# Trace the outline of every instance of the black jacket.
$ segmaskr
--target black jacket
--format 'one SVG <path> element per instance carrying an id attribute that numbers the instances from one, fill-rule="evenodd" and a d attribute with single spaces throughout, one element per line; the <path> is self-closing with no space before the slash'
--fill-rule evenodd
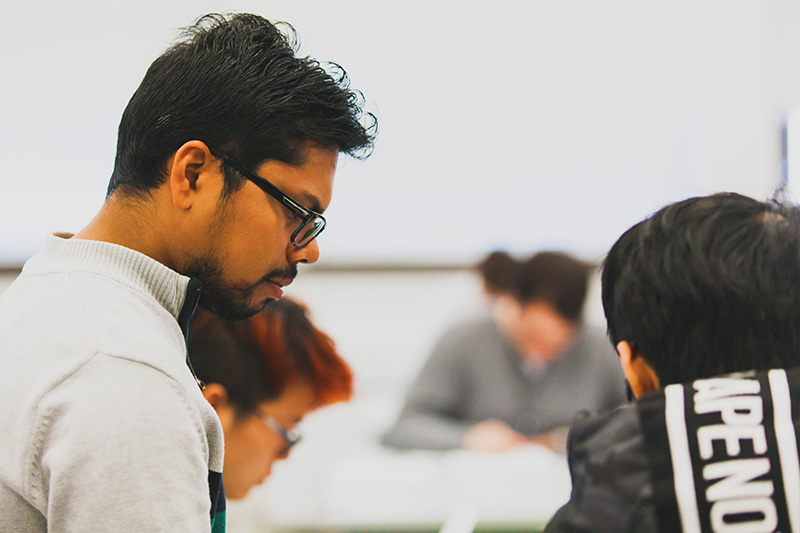
<path id="1" fill-rule="evenodd" d="M 761 531 L 800 532 L 800 471 L 798 455 L 798 436 L 800 432 L 800 369 L 731 375 L 697 381 L 684 385 L 671 385 L 616 410 L 599 416 L 584 415 L 574 422 L 568 442 L 568 452 L 573 488 L 570 501 L 558 511 L 546 528 L 544 533 L 581 532 L 659 532 L 663 533 L 727 531 L 754 532 Z"/>

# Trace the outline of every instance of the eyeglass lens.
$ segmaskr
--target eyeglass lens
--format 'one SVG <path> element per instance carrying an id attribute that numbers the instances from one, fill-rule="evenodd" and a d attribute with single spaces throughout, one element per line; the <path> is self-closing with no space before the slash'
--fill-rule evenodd
<path id="1" fill-rule="evenodd" d="M 325 221 L 321 217 L 315 216 L 303 223 L 294 236 L 294 244 L 298 247 L 303 247 L 312 241 L 325 227 Z"/>
<path id="2" fill-rule="evenodd" d="M 279 435 L 284 442 L 284 445 L 278 454 L 283 455 L 288 454 L 290 449 L 300 440 L 300 434 L 295 430 L 288 430 L 276 420 L 268 415 L 263 415 L 262 419 L 267 425 Z"/>

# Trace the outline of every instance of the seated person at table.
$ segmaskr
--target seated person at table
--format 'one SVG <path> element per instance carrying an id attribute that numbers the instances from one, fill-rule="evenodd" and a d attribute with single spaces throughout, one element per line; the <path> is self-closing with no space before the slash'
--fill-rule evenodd
<path id="1" fill-rule="evenodd" d="M 580 320 L 592 267 L 563 253 L 542 251 L 519 265 L 512 292 L 513 311 L 461 324 L 450 330 L 439 340 L 410 390 L 396 424 L 383 438 L 384 444 L 394 447 L 444 450 L 462 448 L 479 451 L 501 451 L 534 440 L 550 444 L 550 437 L 560 437 L 563 446 L 564 429 L 581 409 L 609 409 L 624 402 L 624 378 L 612 348 L 603 331 L 584 325 Z"/>
<path id="2" fill-rule="evenodd" d="M 224 320 L 204 310 L 198 310 L 190 327 L 188 353 L 197 377 L 205 383 L 204 396 L 217 412 L 223 429 L 225 446 L 223 476 L 226 495 L 231 499 L 243 498 L 252 487 L 262 482 L 270 474 L 273 462 L 287 457 L 290 449 L 300 437 L 295 427 L 307 413 L 319 407 L 349 399 L 352 393 L 352 375 L 349 367 L 339 356 L 331 339 L 310 322 L 306 308 L 286 297 L 271 303 L 250 319 L 235 322 Z"/>
<path id="3" fill-rule="evenodd" d="M 728 193 L 690 199 L 670 205 L 628 230 L 609 251 L 602 276 L 602 297 L 610 333 L 636 401 L 613 412 L 577 419 L 570 432 L 568 449 L 573 488 L 570 501 L 555 515 L 545 532 L 800 532 L 800 472 L 798 455 L 800 372 L 800 208 Z"/>

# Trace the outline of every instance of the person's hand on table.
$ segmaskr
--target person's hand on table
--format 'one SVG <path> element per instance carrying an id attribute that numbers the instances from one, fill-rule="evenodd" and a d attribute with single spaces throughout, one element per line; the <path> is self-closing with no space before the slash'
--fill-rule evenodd
<path id="1" fill-rule="evenodd" d="M 549 432 L 535 435 L 528 438 L 527 442 L 544 446 L 556 453 L 565 453 L 568 431 L 568 427 L 559 427 Z"/>
<path id="2" fill-rule="evenodd" d="M 471 427 L 465 434 L 462 440 L 462 448 L 470 451 L 493 452 L 497 452 L 504 451 L 528 442 L 527 438 L 513 429 L 505 423 L 499 420 L 489 419 L 478 423 Z"/>

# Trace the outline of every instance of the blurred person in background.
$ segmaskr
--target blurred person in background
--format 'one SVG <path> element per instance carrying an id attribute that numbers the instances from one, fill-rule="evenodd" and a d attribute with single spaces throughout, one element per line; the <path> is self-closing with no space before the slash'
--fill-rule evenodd
<path id="1" fill-rule="evenodd" d="M 228 321 L 202 310 L 198 311 L 190 327 L 188 347 L 190 360 L 197 375 L 205 384 L 203 394 L 216 411 L 221 421 L 225 442 L 223 477 L 226 494 L 231 499 L 242 499 L 251 488 L 261 483 L 271 472 L 273 462 L 286 458 L 299 437 L 297 426 L 306 414 L 320 407 L 349 399 L 352 394 L 352 374 L 348 365 L 339 355 L 332 340 L 310 321 L 307 308 L 297 302 L 285 298 L 270 304 L 250 319 L 243 321 Z"/>
<path id="2" fill-rule="evenodd" d="M 593 266 L 563 253 L 546 251 L 538 253 L 509 270 L 512 280 L 492 286 L 506 286 L 509 306 L 494 315 L 456 325 L 440 338 L 411 388 L 395 425 L 383 437 L 384 445 L 404 449 L 430 449 L 443 450 L 461 448 L 478 451 L 503 451 L 525 443 L 537 442 L 562 451 L 567 427 L 579 410 L 603 411 L 619 405 L 625 401 L 623 374 L 613 349 L 602 330 L 582 323 L 582 311 Z"/>

